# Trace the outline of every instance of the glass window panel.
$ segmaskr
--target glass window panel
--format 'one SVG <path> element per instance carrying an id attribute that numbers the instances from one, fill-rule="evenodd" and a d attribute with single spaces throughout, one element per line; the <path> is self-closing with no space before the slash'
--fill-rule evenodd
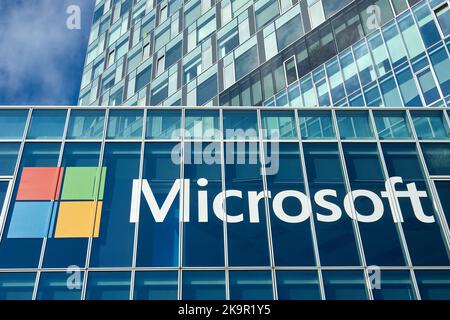
<path id="1" fill-rule="evenodd" d="M 450 181 L 447 180 L 443 181 L 434 181 L 442 209 L 446 219 L 447 226 L 450 226 Z"/>
<path id="2" fill-rule="evenodd" d="M 147 129 L 146 138 L 158 140 L 159 139 L 180 139 L 181 119 L 181 111 L 177 110 L 147 110 Z"/>
<path id="3" fill-rule="evenodd" d="M 396 23 L 392 22 L 383 27 L 383 35 L 385 39 L 387 48 L 389 52 L 391 58 L 392 64 L 394 68 L 400 65 L 407 60 L 406 56 L 406 52 L 400 35 L 397 28 Z"/>
<path id="4" fill-rule="evenodd" d="M 258 66 L 258 57 L 257 46 L 255 45 L 235 59 L 235 72 L 236 80 L 238 80 L 247 74 Z"/>
<path id="5" fill-rule="evenodd" d="M 270 264 L 269 259 L 269 252 L 265 210 L 265 205 L 264 201 L 259 201 L 256 206 L 258 211 L 252 215 L 252 220 L 260 222 L 256 223 L 250 221 L 249 202 L 249 191 L 255 191 L 258 193 L 263 191 L 260 160 L 258 158 L 259 150 L 256 142 L 242 143 L 227 142 L 225 145 L 225 156 L 227 160 L 225 166 L 225 186 L 226 190 L 237 190 L 242 191 L 242 197 L 232 196 L 226 198 L 225 203 L 227 212 L 229 216 L 227 226 L 229 266 L 267 266 Z M 238 222 L 230 222 L 231 219 Z"/>
<path id="6" fill-rule="evenodd" d="M 38 291 L 36 296 L 37 300 L 81 300 L 81 292 L 83 283 L 83 277 L 84 273 L 80 272 L 77 274 L 72 273 L 50 272 L 45 272 L 40 275 Z"/>
<path id="7" fill-rule="evenodd" d="M 86 292 L 86 300 L 129 300 L 130 296 L 130 284 L 131 274 L 128 272 L 90 272 L 88 275 L 88 280 Z"/>
<path id="8" fill-rule="evenodd" d="M 224 139 L 242 139 L 253 140 L 257 139 L 258 135 L 257 114 L 253 111 L 240 111 L 235 110 L 231 111 L 223 111 L 223 117 Z"/>
<path id="9" fill-rule="evenodd" d="M 339 14 L 339 16 L 332 21 L 333 28 L 335 33 L 338 50 L 341 51 L 354 43 L 363 37 L 364 33 L 362 25 L 357 10 L 356 6 L 343 13 Z"/>
<path id="10" fill-rule="evenodd" d="M 0 139 L 22 139 L 26 121 L 27 120 L 28 110 L 0 110 Z"/>
<path id="11" fill-rule="evenodd" d="M 418 24 L 420 32 L 421 32 L 422 38 L 427 48 L 441 40 L 441 38 L 438 31 L 432 14 L 427 4 L 425 3 L 415 7 L 413 11 Z"/>
<path id="12" fill-rule="evenodd" d="M 137 110 L 111 110 L 109 115 L 107 135 L 107 139 L 139 139 L 142 137 L 143 117 L 143 111 Z"/>
<path id="13" fill-rule="evenodd" d="M 256 25 L 257 29 L 259 29 L 266 25 L 279 15 L 279 10 L 278 1 L 274 0 L 261 0 L 256 3 L 255 7 Z"/>
<path id="14" fill-rule="evenodd" d="M 179 195 L 176 196 L 167 213 L 163 222 L 157 222 L 144 196 L 141 194 L 139 222 L 139 232 L 137 255 L 137 265 L 143 267 L 175 267 L 179 265 L 179 203 L 180 199 Z M 143 179 L 146 179 L 154 195 L 157 204 L 161 207 L 168 195 L 176 179 L 180 179 L 180 164 L 175 161 L 172 155 L 179 145 L 175 143 L 147 143 L 145 147 L 143 170 Z"/>
<path id="15" fill-rule="evenodd" d="M 341 99 L 345 98 L 345 91 L 341 74 L 341 72 L 338 61 L 337 59 L 332 60 L 334 61 L 329 62 L 326 66 L 327 73 L 330 85 L 330 89 L 332 98 L 334 103 L 341 100 Z"/>
<path id="16" fill-rule="evenodd" d="M 306 40 L 310 62 L 313 69 L 317 67 L 333 57 L 337 54 L 335 44 L 334 38 L 330 24 L 326 24 L 320 28 L 314 31 L 306 38 Z"/>
<path id="17" fill-rule="evenodd" d="M 383 76 L 385 74 L 391 70 L 391 66 L 389 58 L 380 32 L 377 32 L 368 38 L 369 47 L 372 54 L 377 72 L 379 77 Z"/>
<path id="18" fill-rule="evenodd" d="M 358 139 L 370 139 L 370 140 L 374 138 L 374 134 L 369 120 L 369 116 L 367 112 L 338 112 L 337 117 L 338 125 L 341 139 L 347 140 Z"/>
<path id="19" fill-rule="evenodd" d="M 182 280 L 183 283 L 182 292 L 183 290 L 182 297 L 185 300 L 225 300 L 226 295 L 225 290 L 225 271 L 183 271 L 183 275 Z"/>
<path id="20" fill-rule="evenodd" d="M 450 293 L 450 270 L 416 270 L 415 274 L 417 281 L 421 298 L 425 300 L 448 300 Z"/>
<path id="21" fill-rule="evenodd" d="M 27 136 L 28 139 L 61 139 L 63 135 L 64 131 L 67 110 L 40 110 L 34 110 L 31 121 L 29 130 Z"/>
<path id="22" fill-rule="evenodd" d="M 404 40 L 411 60 L 415 58 L 424 51 L 424 48 L 422 40 L 412 17 L 410 13 L 406 12 L 403 16 L 400 17 L 398 21 L 399 27 L 403 36 L 403 40 Z"/>
<path id="23" fill-rule="evenodd" d="M 365 42 L 361 42 L 361 43 L 355 46 L 354 49 L 355 58 L 358 66 L 360 79 L 363 86 L 373 81 L 376 77 L 372 62 L 367 46 Z"/>
<path id="24" fill-rule="evenodd" d="M 405 65 L 405 67 L 395 72 L 397 80 L 404 103 L 405 106 L 409 106 L 413 107 L 422 106 L 422 104 L 413 76 L 409 67 Z"/>
<path id="25" fill-rule="evenodd" d="M 440 85 L 441 90 L 444 96 L 450 95 L 450 74 L 448 71 L 450 68 L 450 60 L 448 55 L 444 47 L 440 47 L 432 52 L 430 55 L 431 61 L 438 81 Z"/>
<path id="26" fill-rule="evenodd" d="M 340 56 L 340 61 L 344 78 L 345 87 L 348 94 L 352 93 L 360 88 L 360 84 L 357 73 L 357 68 L 351 51 L 348 52 Z"/>
<path id="27" fill-rule="evenodd" d="M 67 135 L 67 139 L 101 139 L 103 135 L 105 112 L 101 110 L 72 110 L 70 115 L 69 126 Z"/>
<path id="28" fill-rule="evenodd" d="M 392 10 L 388 0 L 367 0 L 359 4 L 359 11 L 361 15 L 361 21 L 366 22 L 362 24 L 364 28 L 366 34 L 370 34 L 375 29 L 383 25 L 389 21 L 393 18 Z M 376 21 L 373 21 L 374 8 L 373 10 L 370 6 L 374 6 L 378 7 L 379 13 L 379 17 L 376 18 Z"/>
<path id="29" fill-rule="evenodd" d="M 331 0 L 322 0 L 323 7 L 325 15 L 328 18 L 332 15 L 337 12 L 341 9 L 343 8 L 351 2 L 351 0 L 343 0 L 339 1 Z"/>
<path id="30" fill-rule="evenodd" d="M 443 34 L 446 38 L 450 33 L 450 9 L 448 4 L 445 4 L 439 8 L 435 10 L 435 13 L 437 18 Z"/>
<path id="31" fill-rule="evenodd" d="M 201 106 L 202 105 L 203 105 L 217 95 L 217 75 L 215 74 L 210 77 L 201 83 L 197 85 L 197 105 Z"/>
<path id="32" fill-rule="evenodd" d="M 411 113 L 414 125 L 418 139 L 423 140 L 446 140 L 450 138 L 450 133 L 448 125 L 446 119 L 443 118 L 442 112 L 423 112 L 415 111 Z"/>
<path id="33" fill-rule="evenodd" d="M 150 82 L 151 76 L 151 65 L 147 67 L 139 73 L 138 73 L 136 77 L 135 92 L 138 92 L 145 86 Z"/>
<path id="34" fill-rule="evenodd" d="M 299 115 L 300 128 L 302 139 L 307 140 L 334 139 L 336 138 L 332 120 L 330 112 L 300 112 Z"/>
<path id="35" fill-rule="evenodd" d="M 219 111 L 199 110 L 186 110 L 185 121 L 185 129 L 187 130 L 186 134 L 187 134 L 186 138 L 197 139 L 211 139 L 215 140 L 220 139 L 221 135 L 220 130 L 219 115 Z"/>
<path id="36" fill-rule="evenodd" d="M 142 271 L 140 272 L 136 272 L 134 286 L 134 294 L 133 296 L 134 300 L 177 300 L 178 294 L 178 271 L 158 271 L 146 272 Z"/>
<path id="37" fill-rule="evenodd" d="M 320 256 L 321 264 L 325 266 L 342 266 L 360 265 L 352 221 L 345 211 L 342 205 L 346 192 L 338 148 L 337 144 L 331 143 L 303 143 L 308 180 L 310 189 L 310 194 L 314 195 L 319 191 L 323 189 L 332 189 L 336 195 L 324 196 L 324 200 L 334 204 L 338 207 L 332 210 L 317 205 L 314 200 L 312 206 L 318 246 Z M 341 217 L 332 222 L 319 221 L 317 213 L 328 218 L 333 215 L 335 220 L 337 216 Z"/>
<path id="38" fill-rule="evenodd" d="M 374 288 L 373 287 L 372 292 L 375 300 L 415 300 L 416 297 L 413 285 L 411 279 L 409 271 L 405 270 L 381 270 L 380 274 L 381 278 L 380 289 Z"/>
<path id="39" fill-rule="evenodd" d="M 358 223 L 365 255 L 366 261 L 368 265 L 395 266 L 406 264 L 401 243 L 399 234 L 396 226 L 393 222 L 393 217 L 388 199 L 380 197 L 385 190 L 385 178 L 378 153 L 377 144 L 352 144 L 346 143 L 343 147 L 351 190 L 369 190 L 374 193 L 382 200 L 383 210 L 382 216 L 375 221 L 368 223 L 362 221 Z M 375 208 L 374 202 L 367 197 L 358 197 L 353 199 L 355 211 L 363 216 L 369 216 L 374 214 Z"/>
<path id="40" fill-rule="evenodd" d="M 374 115 L 376 125 L 379 138 L 382 140 L 403 139 L 412 139 L 412 135 L 411 130 L 407 121 L 405 113 L 401 112 L 399 113 L 395 112 L 375 112 Z"/>
<path id="41" fill-rule="evenodd" d="M 276 36 L 279 52 L 285 48 L 289 45 L 294 41 L 300 38 L 303 33 L 301 20 L 299 15 L 295 15 L 295 16 L 281 26 L 276 29 Z"/>
<path id="42" fill-rule="evenodd" d="M 333 300 L 368 300 L 367 292 L 365 286 L 365 279 L 364 274 L 362 270 L 357 270 L 347 271 L 341 270 L 343 271 L 323 271 L 323 279 L 324 283 L 325 295 L 326 299 Z"/>
<path id="43" fill-rule="evenodd" d="M 285 112 L 275 111 L 276 112 L 268 111 L 261 112 L 263 134 L 265 139 L 280 139 L 282 140 L 297 139 L 296 121 L 295 120 L 294 113 L 289 111 Z"/>
<path id="44" fill-rule="evenodd" d="M 390 76 L 380 83 L 380 87 L 381 91 L 385 104 L 385 106 L 390 107 L 395 107 L 402 106 L 403 104 L 401 100 L 397 85 L 392 75 L 390 75 Z"/>
<path id="45" fill-rule="evenodd" d="M 20 147 L 20 143 L 0 143 L 0 176 L 13 176 L 14 172 L 18 158 L 18 155 Z M 0 208 L 1 210 L 1 205 Z"/>
<path id="46" fill-rule="evenodd" d="M 100 226 L 99 237 L 92 240 L 92 246 L 90 258 L 90 267 L 131 267 L 133 252 L 132 253 L 135 226 L 130 222 L 130 215 L 131 201 L 124 201 L 123 196 L 125 194 L 131 195 L 132 189 L 132 181 L 139 177 L 139 169 L 141 144 L 137 143 L 106 143 L 105 148 L 103 162 L 103 166 L 107 168 L 103 203 L 102 220 Z"/>
<path id="47" fill-rule="evenodd" d="M 190 191 L 190 221 L 183 224 L 183 265 L 189 267 L 224 266 L 224 239 L 223 232 L 224 224 L 222 220 L 217 218 L 213 211 L 215 197 L 222 192 L 221 155 L 221 143 L 195 143 L 186 142 L 184 150 L 184 178 L 189 179 Z M 199 197 L 199 191 L 205 191 L 205 187 L 211 196 L 206 199 L 207 208 L 202 209 L 199 204 L 203 201 Z M 200 214 L 206 215 L 207 223 L 200 221 Z M 201 182 L 207 183 L 207 186 L 200 187 Z"/>
<path id="48" fill-rule="evenodd" d="M 426 196 L 419 198 L 421 208 L 425 216 L 434 218 L 435 222 L 425 223 L 417 218 L 419 208 L 413 207 L 411 198 L 399 198 L 399 215 L 403 217 L 403 221 L 402 225 L 404 233 L 413 265 L 417 266 L 424 265 L 449 265 L 449 257 L 443 239 L 442 231 L 436 218 L 431 196 L 427 189 L 424 176 L 414 144 L 396 144 L 385 144 L 382 146 L 387 169 L 390 177 L 402 177 L 403 183 L 395 183 L 395 190 L 407 190 L 407 186 L 415 184 L 417 190 L 426 192 Z"/>
<path id="49" fill-rule="evenodd" d="M 429 68 L 422 71 L 417 74 L 417 78 L 419 82 L 419 84 L 422 90 L 424 99 L 425 99 L 425 103 L 428 105 L 441 98 L 437 88 L 432 74 L 430 69 Z"/>
<path id="50" fill-rule="evenodd" d="M 310 221 L 309 218 L 299 223 L 288 223 L 282 220 L 278 216 L 278 209 L 275 213 L 273 199 L 269 199 L 269 205 L 271 218 L 272 238 L 274 250 L 275 265 L 280 266 L 310 266 L 315 265 L 315 255 L 314 255 Z M 289 189 L 305 194 L 302 169 L 300 162 L 300 156 L 298 143 L 282 143 L 277 146 L 268 142 L 266 148 L 266 158 L 265 162 L 271 165 L 266 165 L 267 187 L 272 193 L 273 197 L 281 192 L 286 191 L 286 185 Z M 282 204 L 282 209 L 285 214 L 291 217 L 301 216 L 307 210 L 305 204 L 293 197 L 287 197 Z M 292 243 L 296 243 L 296 246 L 291 246 Z"/>
<path id="51" fill-rule="evenodd" d="M 31 300 L 32 298 L 36 275 L 35 273 L 0 273 L 0 300 Z"/>
<path id="52" fill-rule="evenodd" d="M 450 161 L 448 161 L 450 156 L 450 144 L 444 143 L 422 143 L 421 146 L 427 167 L 430 175 L 439 175 L 441 176 L 446 175 L 450 175 Z"/>
<path id="53" fill-rule="evenodd" d="M 271 271 L 229 271 L 230 285 L 230 300 L 273 300 L 272 280 Z"/>
<path id="54" fill-rule="evenodd" d="M 318 276 L 316 271 L 283 271 L 279 270 L 276 271 L 277 285 L 278 298 L 281 300 L 320 300 L 321 298 Z"/>

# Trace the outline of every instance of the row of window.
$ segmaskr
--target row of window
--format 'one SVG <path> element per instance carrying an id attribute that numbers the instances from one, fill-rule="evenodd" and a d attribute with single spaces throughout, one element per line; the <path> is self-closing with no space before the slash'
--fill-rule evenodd
<path id="1" fill-rule="evenodd" d="M 177 300 L 179 295 L 178 286 L 182 287 L 181 298 L 187 300 L 223 300 L 227 298 L 227 286 L 229 293 L 228 297 L 233 300 L 272 300 L 275 296 L 273 288 L 271 271 L 263 270 L 259 271 L 229 271 L 229 284 L 226 286 L 225 271 L 183 271 L 180 286 L 177 271 L 136 272 L 134 278 L 134 286 L 131 297 L 136 300 Z M 363 270 L 322 271 L 324 287 L 324 299 L 337 300 L 364 300 L 370 298 Z M 276 278 L 276 294 L 279 300 L 320 300 L 321 296 L 317 271 L 288 271 L 276 270 L 275 274 Z M 84 298 L 90 300 L 130 300 L 131 276 L 130 272 L 89 272 Z M 78 300 L 82 297 L 84 273 L 74 275 L 63 273 L 45 272 L 40 274 L 35 298 L 39 300 Z M 410 272 L 406 270 L 381 270 L 379 288 L 372 288 L 371 294 L 375 300 L 412 300 L 419 299 L 415 291 Z M 414 270 L 415 276 L 421 299 L 427 300 L 448 299 L 450 295 L 450 287 L 448 283 L 450 271 L 422 270 Z M 32 300 L 36 273 L 0 273 L 0 300 Z"/>
<path id="2" fill-rule="evenodd" d="M 374 140 L 375 132 L 380 140 L 413 140 L 412 124 L 419 140 L 446 140 L 450 138 L 450 133 L 446 114 L 438 110 L 410 110 L 411 122 L 405 111 L 393 110 L 389 111 L 373 110 L 374 126 L 372 126 L 370 112 L 363 110 L 336 110 L 335 115 L 329 110 L 302 110 L 296 111 L 280 110 L 263 110 L 260 114 L 261 120 L 262 138 L 273 140 L 298 140 L 298 130 L 303 140 L 335 140 L 339 130 L 339 137 L 344 140 Z M 259 135 L 257 110 L 223 110 L 222 125 L 219 110 L 200 110 L 186 109 L 182 128 L 182 110 L 148 109 L 146 113 L 146 123 L 145 138 L 156 140 L 179 140 L 183 135 L 185 139 L 216 140 L 221 138 L 221 128 L 225 139 L 234 140 L 246 139 L 255 140 Z M 35 109 L 32 114 L 30 124 L 26 125 L 29 110 L 0 110 L 0 140 L 22 139 L 25 127 L 29 127 L 25 139 L 61 139 L 65 136 L 68 140 L 102 140 L 105 122 L 105 110 L 90 110 L 72 109 L 68 121 L 67 133 L 64 135 L 68 110 Z M 144 110 L 109 110 L 108 115 L 108 126 L 106 132 L 106 139 L 141 140 L 144 123 Z M 337 121 L 337 129 L 333 124 L 333 115 Z M 297 116 L 299 124 L 299 129 L 297 129 Z"/>

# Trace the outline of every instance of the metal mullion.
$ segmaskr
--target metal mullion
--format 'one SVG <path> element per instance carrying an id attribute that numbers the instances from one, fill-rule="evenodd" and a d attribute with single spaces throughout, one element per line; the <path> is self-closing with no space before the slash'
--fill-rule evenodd
<path id="1" fill-rule="evenodd" d="M 413 267 L 411 257 L 409 251 L 408 245 L 401 222 L 400 221 L 397 223 L 395 223 L 396 228 L 406 263 L 406 265 L 411 271 Z M 381 142 L 377 132 L 375 132 L 376 141 L 379 160 L 386 180 L 389 178 L 389 174 L 385 160 Z M 411 276 L 413 287 L 415 291 L 416 296 L 420 301 L 420 295 L 413 271 L 411 272 Z M 373 110 L 369 110 L 369 120 L 374 128 L 376 128 Z M 391 208 L 391 212 L 398 217 L 400 216 L 401 209 L 396 206 Z M 394 191 L 390 183 L 388 183 L 388 187 L 393 194 Z"/>
<path id="2" fill-rule="evenodd" d="M 259 139 L 258 143 L 260 148 L 259 153 L 262 180 L 264 196 L 266 219 L 267 237 L 268 243 L 270 262 L 271 267 L 273 296 L 274 300 L 278 300 L 278 296 L 276 280 L 275 265 L 273 244 L 271 222 L 268 195 L 269 197 L 269 193 L 267 182 L 266 170 L 265 165 L 265 150 L 263 140 L 263 132 L 261 120 L 261 109 L 258 109 L 257 114 L 258 127 Z"/>
<path id="3" fill-rule="evenodd" d="M 314 270 L 317 272 L 321 299 L 324 300 L 326 299 L 322 274 L 321 267 L 320 255 L 318 247 L 316 230 L 315 229 L 315 224 L 313 214 L 311 211 L 310 224 L 310 228 L 312 236 L 313 246 L 314 251 L 315 255 L 316 267 Z M 294 110 L 295 116 L 296 128 L 298 139 L 299 150 L 300 158 L 300 164 L 302 168 L 303 177 L 307 198 L 311 199 L 308 177 L 306 167 L 305 155 L 304 155 L 302 138 L 301 136 L 298 112 Z"/>
<path id="4" fill-rule="evenodd" d="M 356 211 L 353 207 L 351 212 L 354 218 L 351 218 L 352 222 L 353 230 L 358 250 L 360 257 L 361 263 L 364 269 L 364 273 L 366 285 L 366 288 L 369 300 L 373 300 L 373 295 L 368 275 L 368 267 L 366 262 L 364 249 L 360 232 Z M 340 136 L 340 133 L 337 127 L 334 127 L 338 141 L 338 149 L 344 181 L 344 183 L 346 190 L 350 196 L 352 202 L 353 200 L 352 190 L 345 160 L 342 143 Z M 335 112 L 336 111 L 332 111 L 332 118 L 334 126 L 338 125 L 337 124 L 337 120 Z"/>
<path id="5" fill-rule="evenodd" d="M 182 301 L 182 291 L 183 287 L 182 284 L 183 266 L 184 268 L 183 259 L 183 240 L 184 218 L 184 213 L 185 215 L 184 206 L 185 201 L 184 197 L 186 196 L 185 192 L 184 169 L 185 163 L 184 159 L 185 145 L 184 147 L 185 139 L 185 134 L 183 133 L 180 138 L 180 144 L 181 142 L 180 151 L 180 170 L 179 174 L 182 182 L 180 187 L 179 208 L 179 234 L 178 263 L 178 270 L 179 268 L 178 277 L 178 299 Z M 181 112 L 181 128 L 185 128 L 185 108 Z"/>
<path id="6" fill-rule="evenodd" d="M 221 183 L 222 189 L 222 201 L 225 212 L 226 212 L 226 200 L 225 193 L 226 189 L 225 178 L 225 142 L 224 137 L 223 114 L 223 109 L 219 109 L 219 124 L 221 136 L 220 138 L 221 152 L 221 173 L 222 179 Z M 229 270 L 228 247 L 227 219 L 227 215 L 224 215 L 223 228 L 224 253 L 225 275 L 225 280 L 226 300 L 230 300 Z"/>
<path id="7" fill-rule="evenodd" d="M 134 295 L 135 277 L 136 269 L 137 251 L 139 232 L 139 222 L 135 224 L 133 245 L 132 262 L 131 278 L 130 285 L 130 300 L 134 300 Z M 147 113 L 148 109 L 143 109 L 143 125 L 140 156 L 139 171 L 139 179 L 142 180 L 143 176 L 143 169 L 144 155 L 146 143 L 145 142 L 147 123 Z"/>
<path id="8" fill-rule="evenodd" d="M 32 300 L 36 300 L 38 285 L 42 271 L 42 267 L 45 253 L 46 245 L 48 237 L 48 233 L 47 236 L 43 238 L 38 266 L 38 270 L 36 276 L 34 289 L 32 297 Z M 60 147 L 59 155 L 58 156 L 57 167 L 60 169 L 63 156 L 68 128 L 70 117 L 71 109 L 67 109 L 65 122 L 63 134 Z M 56 198 L 52 203 L 52 211 L 51 216 L 53 216 L 55 207 L 58 201 Z M 61 170 L 59 170 L 58 181 L 62 181 L 62 177 L 60 177 L 61 173 Z M 58 187 L 62 188 L 62 185 Z M 47 230 L 47 234 L 48 232 L 50 230 Z"/>
<path id="9" fill-rule="evenodd" d="M 89 237 L 86 255 L 85 265 L 83 269 L 84 270 L 83 279 L 83 284 L 81 296 L 81 300 L 85 300 L 86 296 L 87 284 L 90 264 L 90 260 L 92 249 L 93 237 Z M 108 109 L 105 109 L 105 113 L 103 131 L 101 146 L 101 148 L 99 158 L 99 166 L 102 167 L 104 159 L 104 155 L 106 143 L 106 137 L 109 118 L 109 113 L 110 109 L 106 108 Z"/>

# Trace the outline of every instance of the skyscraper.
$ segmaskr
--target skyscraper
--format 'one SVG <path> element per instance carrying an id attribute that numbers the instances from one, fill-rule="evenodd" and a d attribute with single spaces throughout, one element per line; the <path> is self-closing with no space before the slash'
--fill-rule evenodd
<path id="1" fill-rule="evenodd" d="M 99 0 L 96 5 L 78 107 L 2 107 L 0 116 L 0 299 L 313 299 L 450 299 L 450 124 L 448 110 L 450 99 L 450 12 L 448 0 L 403 0 L 343 1 L 321 0 L 225 0 L 216 3 L 206 0 L 175 1 Z"/>

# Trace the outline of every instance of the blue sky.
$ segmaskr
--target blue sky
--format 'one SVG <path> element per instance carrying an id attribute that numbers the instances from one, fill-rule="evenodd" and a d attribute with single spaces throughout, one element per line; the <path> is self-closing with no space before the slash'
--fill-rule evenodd
<path id="1" fill-rule="evenodd" d="M 0 0 L 0 105 L 76 105 L 92 18 L 95 0 Z M 78 5 L 81 10 L 81 30 L 69 30 L 65 24 L 69 16 L 66 12 L 67 8 L 72 5 Z"/>

